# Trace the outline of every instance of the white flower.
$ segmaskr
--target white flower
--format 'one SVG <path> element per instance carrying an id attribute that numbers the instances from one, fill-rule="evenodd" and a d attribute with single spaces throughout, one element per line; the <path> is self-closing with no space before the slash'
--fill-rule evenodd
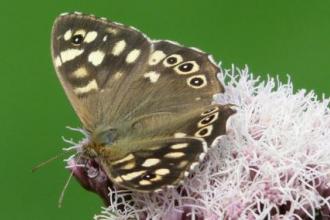
<path id="1" fill-rule="evenodd" d="M 318 216 L 330 216 L 330 115 L 328 99 L 318 100 L 314 93 L 301 90 L 294 92 L 291 82 L 283 83 L 270 77 L 265 82 L 248 73 L 248 68 L 241 70 L 232 67 L 232 69 L 223 71 L 220 80 L 225 83 L 226 93 L 216 96 L 215 100 L 219 103 L 224 104 L 231 103 L 237 105 L 237 113 L 231 117 L 228 123 L 227 134 L 220 139 L 193 175 L 178 189 L 169 189 L 162 192 L 150 194 L 136 193 L 131 193 L 133 204 L 124 199 L 127 192 L 110 191 L 111 205 L 93 218 L 100 220 L 121 219 L 182 219 L 182 216 L 191 216 L 191 219 L 232 219 L 314 219 Z"/>

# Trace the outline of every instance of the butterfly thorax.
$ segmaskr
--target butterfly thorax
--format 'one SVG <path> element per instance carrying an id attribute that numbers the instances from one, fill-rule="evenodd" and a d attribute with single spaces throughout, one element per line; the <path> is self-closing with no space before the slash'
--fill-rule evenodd
<path id="1" fill-rule="evenodd" d="M 109 128 L 107 129 L 96 129 L 90 136 L 90 141 L 83 147 L 85 152 L 86 156 L 91 157 L 89 158 L 101 157 L 103 153 L 105 148 L 110 148 L 111 146 L 115 141 L 118 137 L 117 129 Z"/>

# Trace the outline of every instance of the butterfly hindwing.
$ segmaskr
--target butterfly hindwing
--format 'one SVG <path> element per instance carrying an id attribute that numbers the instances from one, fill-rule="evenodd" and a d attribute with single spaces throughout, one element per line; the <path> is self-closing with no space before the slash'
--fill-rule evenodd
<path id="1" fill-rule="evenodd" d="M 176 131 L 168 134 L 168 136 L 149 138 L 138 137 L 127 141 L 119 142 L 104 151 L 102 155 L 107 155 L 103 162 L 107 168 L 106 170 L 111 178 L 113 182 L 123 187 L 139 191 L 148 191 L 160 189 L 164 185 L 177 185 L 181 179 L 191 171 L 205 155 L 208 149 L 212 144 L 215 138 L 225 134 L 226 121 L 234 112 L 229 106 L 211 105 L 198 112 L 198 118 L 196 115 L 186 119 Z M 129 149 L 120 157 L 114 158 L 116 150 L 124 148 Z"/>
<path id="2" fill-rule="evenodd" d="M 151 145 L 147 143 L 144 145 L 145 149 L 130 153 L 120 160 L 110 164 L 110 168 L 109 172 L 113 182 L 125 188 L 128 188 L 137 191 L 151 191 L 156 190 L 168 185 L 176 185 L 184 176 L 184 171 L 189 170 L 189 166 L 193 161 L 197 161 L 199 156 L 206 148 L 206 144 L 203 140 L 195 138 L 175 138 L 168 138 L 155 142 Z"/>

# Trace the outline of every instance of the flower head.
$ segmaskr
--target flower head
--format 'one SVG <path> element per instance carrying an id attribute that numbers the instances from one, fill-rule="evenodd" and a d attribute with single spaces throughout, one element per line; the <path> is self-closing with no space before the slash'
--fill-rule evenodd
<path id="1" fill-rule="evenodd" d="M 226 93 L 216 96 L 216 102 L 223 104 L 231 103 L 237 106 L 237 113 L 230 118 L 227 125 L 227 135 L 223 136 L 214 143 L 207 156 L 197 169 L 178 188 L 170 189 L 155 193 L 147 193 L 129 192 L 110 187 L 108 198 L 109 206 L 103 210 L 101 214 L 94 217 L 100 220 L 137 218 L 142 219 L 183 219 L 187 217 L 194 219 L 287 219 L 314 219 L 318 216 L 329 217 L 330 213 L 330 120 L 329 99 L 318 100 L 314 93 L 303 90 L 294 93 L 291 81 L 283 83 L 270 77 L 264 82 L 249 73 L 247 68 L 241 70 L 234 68 L 222 71 L 220 80 L 225 83 Z M 78 180 L 86 187 L 104 197 L 104 189 L 111 186 L 99 167 L 91 163 L 87 169 L 72 169 Z M 87 173 L 92 169 L 101 177 L 92 181 Z"/>

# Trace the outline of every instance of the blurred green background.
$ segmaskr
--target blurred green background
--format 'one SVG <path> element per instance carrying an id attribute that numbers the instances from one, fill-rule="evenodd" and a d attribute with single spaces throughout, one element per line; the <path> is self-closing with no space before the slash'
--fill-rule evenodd
<path id="1" fill-rule="evenodd" d="M 69 137 L 76 137 L 75 133 L 65 130 L 66 125 L 79 126 L 79 122 L 66 98 L 53 69 L 50 54 L 50 34 L 53 21 L 59 13 L 70 11 L 80 11 L 106 17 L 119 22 L 135 26 L 146 33 L 152 38 L 177 40 L 185 45 L 198 47 L 214 55 L 217 61 L 222 61 L 224 67 L 229 68 L 232 63 L 242 67 L 247 64 L 256 75 L 279 74 L 282 80 L 286 82 L 286 74 L 291 74 L 295 89 L 305 88 L 309 90 L 314 89 L 320 96 L 323 92 L 329 97 L 330 61 L 330 1 L 300 1 L 296 0 L 286 1 L 207 0 L 201 1 L 182 0 L 152 1 L 143 0 L 135 1 L 113 1 L 109 0 L 87 1 L 20 1 L 14 0 L 1 3 L 0 23 L 1 105 L 0 111 L 1 135 L 0 143 L 1 147 L 0 218 L 13 220 L 20 219 L 36 220 L 43 219 L 91 219 L 94 214 L 99 212 L 102 204 L 96 195 L 83 190 L 74 180 L 70 184 L 61 209 L 57 208 L 57 201 L 64 184 L 69 174 L 64 168 L 62 159 L 52 163 L 32 174 L 31 169 L 34 165 L 60 152 L 62 147 L 68 146 L 60 139 L 62 135 Z"/>

